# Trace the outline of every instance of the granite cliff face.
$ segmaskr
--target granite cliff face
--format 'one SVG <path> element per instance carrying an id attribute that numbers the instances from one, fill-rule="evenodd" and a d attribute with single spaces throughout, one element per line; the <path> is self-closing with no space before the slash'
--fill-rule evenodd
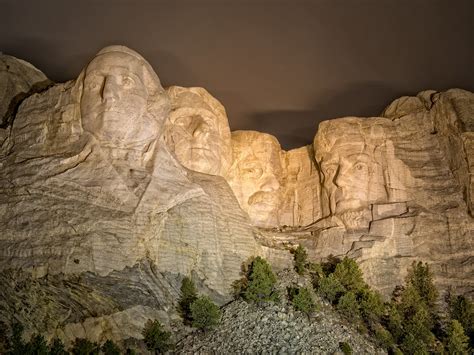
<path id="1" fill-rule="evenodd" d="M 9 321 L 13 316 L 37 330 L 58 335 L 68 341 L 84 335 L 96 340 L 138 337 L 144 321 L 151 316 L 168 323 L 173 316 L 182 276 L 191 275 L 202 290 L 221 303 L 229 299 L 232 281 L 239 279 L 240 265 L 251 256 L 264 255 L 278 268 L 291 264 L 290 248 L 303 243 L 314 261 L 332 255 L 355 257 L 361 264 L 369 283 L 387 295 L 400 282 L 413 259 L 432 263 L 438 286 L 473 296 L 474 284 L 474 221 L 472 216 L 474 201 L 474 94 L 457 89 L 441 93 L 426 90 L 415 97 L 403 97 L 390 104 L 378 118 L 350 117 L 321 122 L 313 145 L 283 152 L 276 138 L 264 133 L 249 131 L 230 132 L 224 107 L 203 88 L 162 87 L 154 69 L 137 53 L 121 45 L 104 48 L 86 67 L 77 80 L 54 86 L 22 99 L 13 120 L 0 129 L 0 227 L 0 319 Z M 8 93 L 0 97 L 0 113 L 8 111 L 17 92 L 30 92 L 7 71 Z M 47 80 L 42 74 L 23 71 L 27 83 Z"/>

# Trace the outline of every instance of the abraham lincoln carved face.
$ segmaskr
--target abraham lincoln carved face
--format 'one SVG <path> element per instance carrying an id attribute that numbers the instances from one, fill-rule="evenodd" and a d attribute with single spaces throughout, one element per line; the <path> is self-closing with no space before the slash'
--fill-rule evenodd
<path id="1" fill-rule="evenodd" d="M 369 132 L 366 136 L 358 124 L 348 121 L 336 125 L 326 122 L 322 123 L 315 139 L 314 148 L 321 175 L 322 191 L 321 201 L 324 215 L 340 215 L 350 211 L 359 211 L 366 208 L 371 204 L 388 201 L 388 187 L 385 174 L 387 164 L 383 162 L 385 155 L 385 148 L 383 143 L 377 144 L 375 141 L 377 137 L 376 132 Z"/>

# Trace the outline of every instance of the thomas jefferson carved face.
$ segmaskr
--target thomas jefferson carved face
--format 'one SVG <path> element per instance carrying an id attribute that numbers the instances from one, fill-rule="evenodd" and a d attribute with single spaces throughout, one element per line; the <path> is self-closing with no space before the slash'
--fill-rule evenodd
<path id="1" fill-rule="evenodd" d="M 282 169 L 280 157 L 281 148 L 277 140 L 272 136 L 263 133 L 251 131 L 237 131 L 232 133 L 233 156 L 234 158 L 232 167 L 229 171 L 228 182 L 237 198 L 242 209 L 248 213 L 253 224 L 258 226 L 265 227 L 276 226 L 278 223 L 278 211 L 281 201 L 280 181 L 282 177 Z"/>
<path id="2" fill-rule="evenodd" d="M 97 55 L 90 63 L 85 70 L 83 91 L 81 101 L 81 113 L 84 130 L 90 132 L 102 143 L 119 147 L 126 147 L 141 142 L 146 142 L 157 137 L 159 128 L 158 121 L 146 114 L 150 91 L 157 91 L 161 83 L 151 83 L 149 69 L 145 63 L 140 57 L 124 51 L 113 50 Z"/>
<path id="3" fill-rule="evenodd" d="M 164 137 L 168 146 L 175 154 L 180 163 L 189 169 L 207 174 L 224 176 L 230 164 L 231 152 L 230 131 L 224 107 L 203 88 L 193 88 L 171 87 L 167 90 L 172 102 L 172 111 L 166 124 Z"/>
<path id="4" fill-rule="evenodd" d="M 384 177 L 383 152 L 356 130 L 358 130 L 357 126 L 339 126 L 339 131 L 328 129 L 323 124 L 318 133 L 315 144 L 316 159 L 320 165 L 322 186 L 322 207 L 325 214 L 339 215 L 351 211 L 361 210 L 376 202 L 386 202 L 388 198 L 386 182 Z M 342 135 L 340 129 L 344 129 L 344 133 Z"/>

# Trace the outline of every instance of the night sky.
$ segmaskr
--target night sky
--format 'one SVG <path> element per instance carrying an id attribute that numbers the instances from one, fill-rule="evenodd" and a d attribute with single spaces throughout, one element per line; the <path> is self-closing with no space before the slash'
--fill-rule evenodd
<path id="1" fill-rule="evenodd" d="M 286 149 L 310 143 L 320 120 L 350 115 L 375 116 L 396 97 L 413 94 L 425 89 L 444 90 L 455 86 L 474 92 L 474 0 L 263 0 L 259 1 L 225 0 L 149 1 L 127 0 L 0 0 L 0 51 L 30 61 L 51 79 L 58 82 L 74 79 L 99 49 L 109 44 L 123 44 L 139 52 L 152 64 L 164 85 L 202 86 L 222 102 L 227 110 L 231 129 L 253 129 L 274 134 Z"/>

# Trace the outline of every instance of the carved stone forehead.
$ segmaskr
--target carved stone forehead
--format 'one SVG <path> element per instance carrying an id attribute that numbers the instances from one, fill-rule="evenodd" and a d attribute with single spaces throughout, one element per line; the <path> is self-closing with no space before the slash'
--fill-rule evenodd
<path id="1" fill-rule="evenodd" d="M 377 145 L 381 145 L 387 137 L 387 132 L 384 126 L 387 120 L 383 118 L 353 118 L 351 117 L 322 122 L 319 127 L 313 143 L 316 158 L 319 162 L 325 157 L 336 154 L 362 153 L 371 154 Z"/>
<path id="2" fill-rule="evenodd" d="M 273 170 L 281 170 L 281 164 L 280 157 L 281 147 L 278 141 L 274 136 L 264 133 L 253 131 L 234 131 L 232 134 L 232 142 L 234 162 L 257 159 L 265 165 L 267 165 Z"/>
<path id="3" fill-rule="evenodd" d="M 117 67 L 121 67 L 134 73 L 139 76 L 141 80 L 143 80 L 148 89 L 154 92 L 164 91 L 158 76 L 149 63 L 139 54 L 133 50 L 125 46 L 113 45 L 104 48 L 98 52 L 94 58 L 89 64 L 86 69 L 88 71 L 95 68 L 99 68 L 107 70 L 107 67 L 112 65 Z"/>
<path id="4" fill-rule="evenodd" d="M 172 101 L 172 106 L 173 110 L 172 115 L 177 117 L 181 116 L 196 115 L 200 115 L 204 117 L 213 117 L 215 125 L 224 138 L 230 140 L 230 129 L 225 109 L 221 103 L 216 99 L 205 89 L 197 87 L 188 88 L 176 86 L 167 88 L 167 92 Z"/>

